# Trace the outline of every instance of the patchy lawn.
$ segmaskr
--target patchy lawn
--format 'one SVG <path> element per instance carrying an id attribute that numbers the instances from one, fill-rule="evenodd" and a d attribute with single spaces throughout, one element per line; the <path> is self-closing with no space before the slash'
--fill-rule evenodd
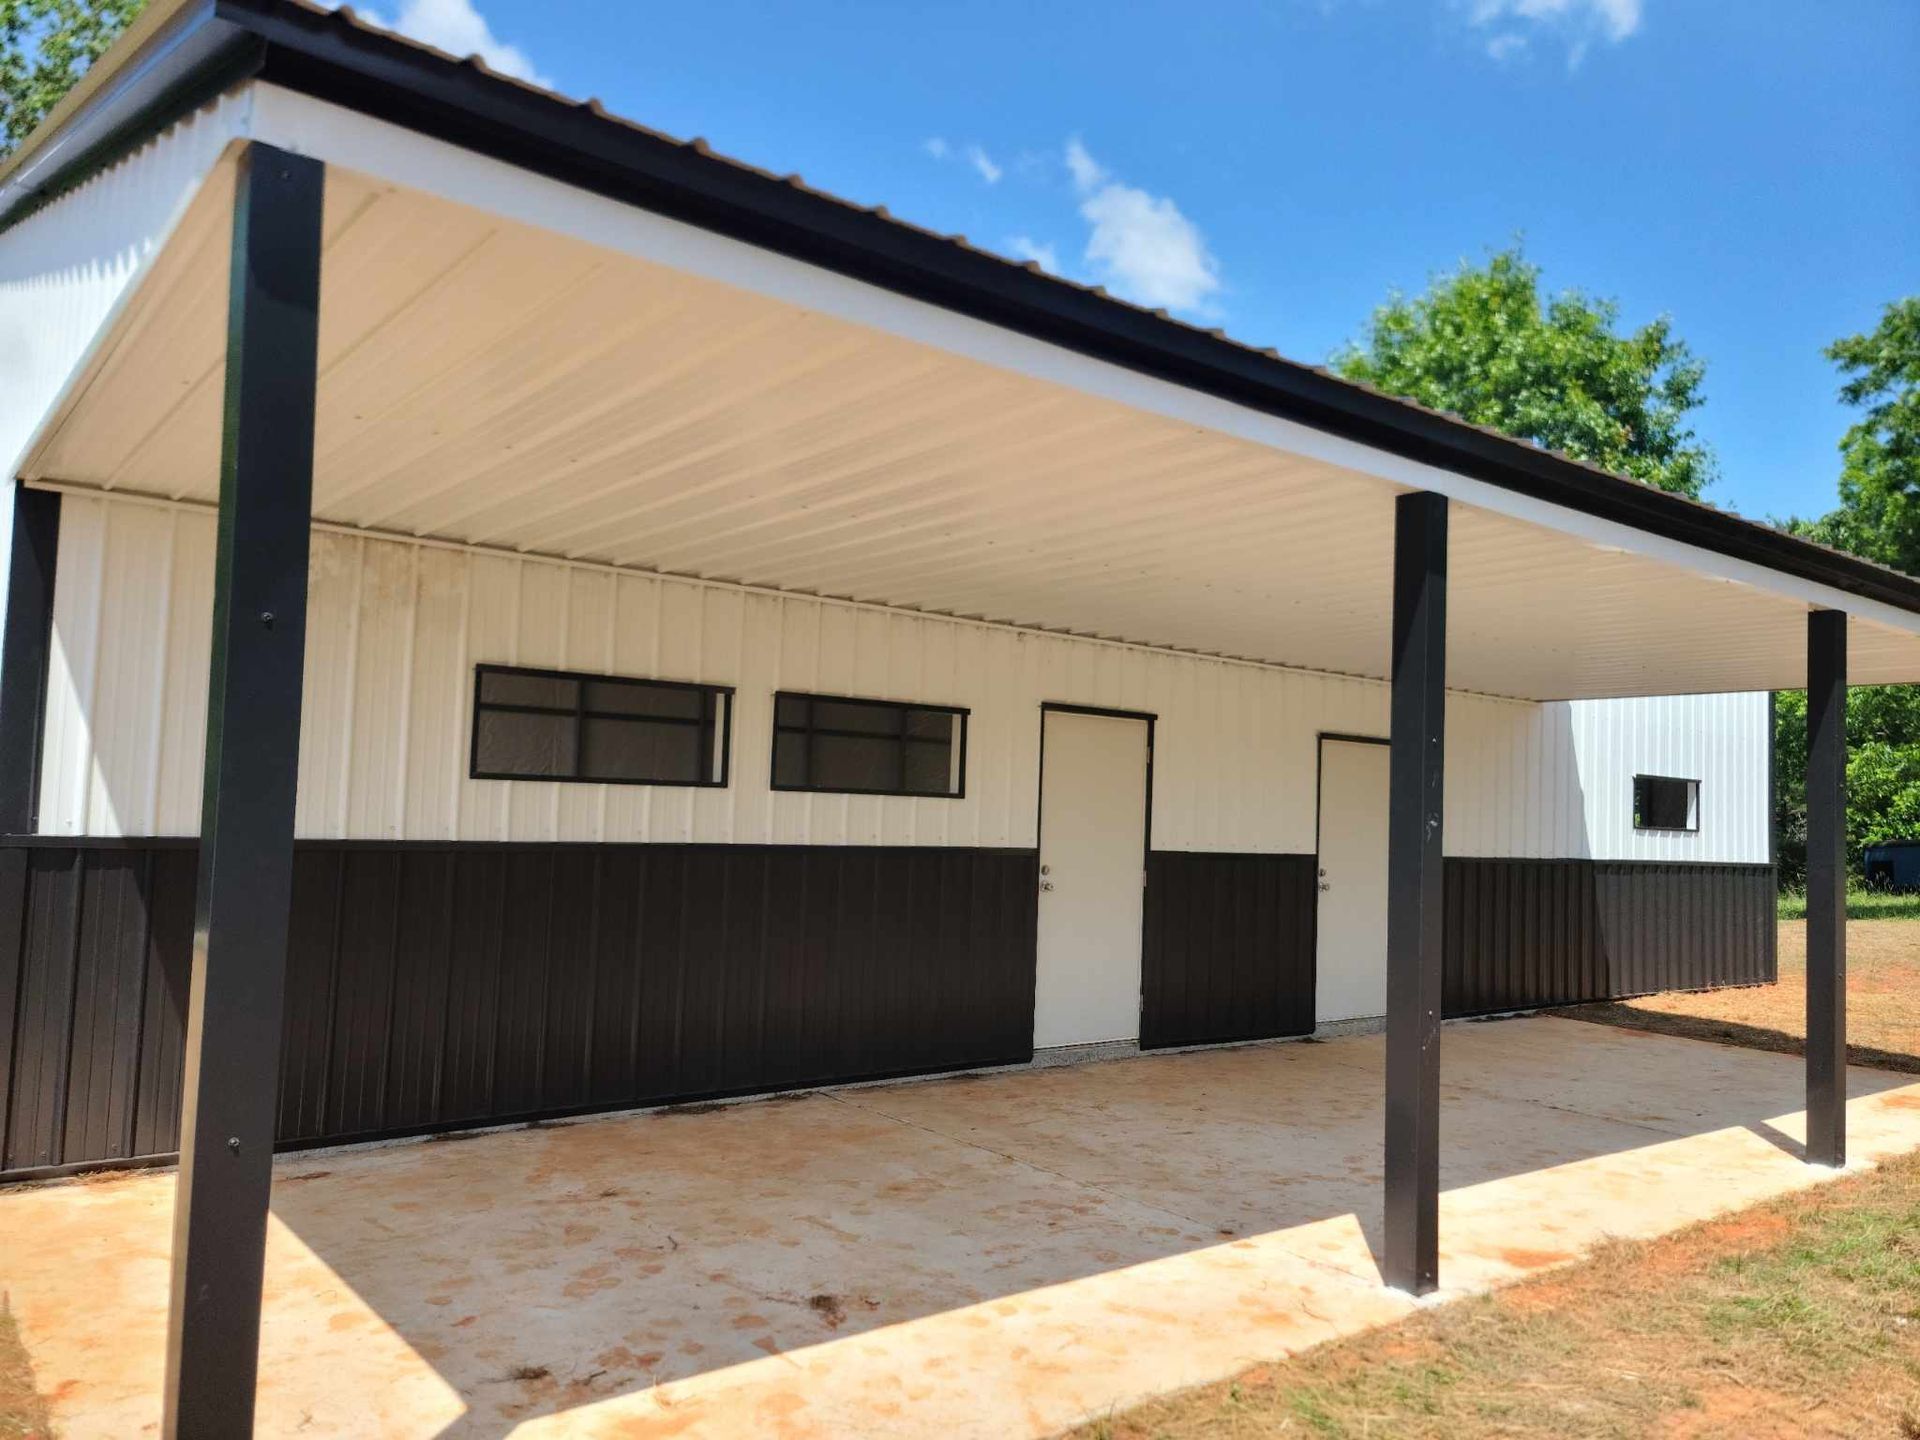
<path id="1" fill-rule="evenodd" d="M 1483 1437 L 1796 1436 L 1920 1437 L 1920 1155 L 1656 1240 L 1613 1243 L 1591 1259 L 1498 1292 L 1418 1313 L 1403 1322 L 1094 1422 L 1073 1433 L 1082 1440 L 1240 1440 L 1255 1436 L 1392 1437 L 1456 1440 Z"/>
<path id="2" fill-rule="evenodd" d="M 1657 995 L 1623 1002 L 1573 1007 L 1553 1012 L 1574 1018 L 1794 1054 L 1803 1053 L 1805 1026 L 1805 922 L 1792 920 L 1779 926 L 1779 984 L 1695 993 Z M 1849 920 L 1847 945 L 1849 1058 L 1852 1063 L 1908 1073 L 1920 1073 L 1920 927 L 1903 920 L 1861 920 Z"/>
<path id="3" fill-rule="evenodd" d="M 1850 920 L 1920 920 L 1920 892 L 1899 894 L 1851 888 L 1848 892 L 1846 904 Z M 1778 904 L 1778 917 L 1782 920 L 1804 920 L 1806 913 L 1806 895 L 1804 891 L 1781 892 Z"/>
<path id="4" fill-rule="evenodd" d="M 28 1358 L 10 1310 L 0 1298 L 0 1440 L 51 1440 L 55 1433 L 46 1400 L 37 1392 Z"/>

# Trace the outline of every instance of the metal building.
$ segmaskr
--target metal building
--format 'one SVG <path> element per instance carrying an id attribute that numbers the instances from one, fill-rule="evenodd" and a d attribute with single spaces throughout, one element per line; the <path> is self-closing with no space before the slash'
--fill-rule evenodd
<path id="1" fill-rule="evenodd" d="M 1811 686 L 1809 1156 L 1842 1156 L 1839 872 L 1844 684 L 1920 680 L 1920 583 L 1081 289 L 291 0 L 157 3 L 0 173 L 0 452 L 15 483 L 0 715 L 0 1170 L 14 1177 L 182 1152 L 168 1424 L 178 1433 L 230 1433 L 247 1422 L 271 1148 L 1029 1059 L 1038 1047 L 1235 1041 L 1384 1016 L 1388 1030 L 1387 1279 L 1410 1290 L 1433 1285 L 1440 1018 L 1774 976 L 1768 690 Z"/>

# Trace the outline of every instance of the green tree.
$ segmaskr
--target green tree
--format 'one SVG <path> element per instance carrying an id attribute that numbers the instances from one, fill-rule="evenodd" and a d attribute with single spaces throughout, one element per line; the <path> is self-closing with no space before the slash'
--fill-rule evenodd
<path id="1" fill-rule="evenodd" d="M 1334 366 L 1348 377 L 1665 489 L 1697 497 L 1716 472 L 1712 451 L 1694 433 L 1688 418 L 1699 407 L 1704 370 L 1663 316 L 1630 333 L 1620 334 L 1618 305 L 1572 290 L 1543 300 L 1538 271 L 1517 246 L 1434 279 L 1425 295 L 1410 299 L 1396 294 L 1373 314 L 1363 339 L 1334 356 Z"/>
<path id="2" fill-rule="evenodd" d="M 1839 392 L 1844 403 L 1865 410 L 1860 420 L 1848 429 L 1841 442 L 1842 465 L 1839 508 L 1815 521 L 1789 521 L 1789 527 L 1820 541 L 1920 576 L 1920 295 L 1889 303 L 1874 331 L 1837 340 L 1824 351 L 1846 377 Z"/>
<path id="3" fill-rule="evenodd" d="M 1835 341 L 1824 353 L 1842 372 L 1841 400 L 1864 411 L 1841 441 L 1840 506 L 1820 519 L 1787 521 L 1796 532 L 1913 574 L 1920 574 L 1920 296 L 1889 304 L 1874 331 Z M 1848 862 L 1857 872 L 1863 846 L 1886 840 L 1920 838 L 1920 686 L 1851 688 L 1848 698 Z M 1783 884 L 1805 876 L 1805 694 L 1783 692 L 1776 701 L 1776 814 Z"/>
<path id="4" fill-rule="evenodd" d="M 1858 875 L 1863 847 L 1885 841 L 1920 837 L 1920 687 L 1903 685 L 1849 689 L 1847 721 L 1848 865 Z M 1804 882 L 1806 847 L 1805 779 L 1807 752 L 1805 691 L 1793 691 L 1776 696 L 1775 727 L 1775 819 L 1781 883 L 1792 887 Z"/>
<path id="5" fill-rule="evenodd" d="M 0 156 L 22 142 L 145 5 L 145 0 L 0 0 Z"/>

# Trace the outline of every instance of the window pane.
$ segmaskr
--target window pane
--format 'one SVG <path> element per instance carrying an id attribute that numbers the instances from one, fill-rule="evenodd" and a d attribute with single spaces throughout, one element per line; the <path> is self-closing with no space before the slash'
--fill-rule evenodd
<path id="1" fill-rule="evenodd" d="M 694 723 L 701 719 L 708 692 L 696 689 L 635 683 L 630 681 L 587 681 L 584 687 L 584 708 L 591 712 L 627 714 L 679 719 Z"/>
<path id="2" fill-rule="evenodd" d="M 948 744 L 914 743 L 907 746 L 903 789 L 916 794 L 945 795 L 952 792 L 952 747 Z"/>
<path id="3" fill-rule="evenodd" d="M 965 716 L 943 709 L 841 698 L 783 694 L 776 697 L 772 776 L 775 787 L 951 797 L 960 791 L 959 756 Z"/>
<path id="4" fill-rule="evenodd" d="M 1635 823 L 1637 828 L 1687 831 L 1697 828 L 1697 782 L 1675 778 L 1645 776 L 1635 778 Z"/>
<path id="5" fill-rule="evenodd" d="M 568 776 L 574 771 L 574 722 L 571 716 L 554 716 L 508 711 L 483 710 L 478 713 L 475 766 L 481 773 L 532 776 Z"/>
<path id="6" fill-rule="evenodd" d="M 894 736 L 900 733 L 902 712 L 897 706 L 823 699 L 812 701 L 812 725 L 816 730 L 845 731 L 883 736 Z"/>
<path id="7" fill-rule="evenodd" d="M 581 778 L 645 780 L 689 784 L 710 780 L 711 751 L 709 731 L 697 725 L 588 718 L 583 724 L 584 751 L 580 768 Z"/>
<path id="8" fill-rule="evenodd" d="M 489 671 L 480 675 L 479 699 L 482 703 L 494 705 L 533 706 L 571 711 L 577 703 L 579 683 L 572 678 L 513 672 Z"/>
<path id="9" fill-rule="evenodd" d="M 959 717 L 949 712 L 934 710 L 913 709 L 906 712 L 905 735 L 951 743 Z"/>
<path id="10" fill-rule="evenodd" d="M 722 784 L 725 770 L 720 743 L 731 694 L 712 687 L 590 675 L 560 675 L 483 669 L 478 672 L 474 726 L 474 770 L 491 778 L 531 778 L 673 784 Z"/>
<path id="11" fill-rule="evenodd" d="M 822 789 L 894 790 L 899 788 L 900 747 L 895 742 L 881 738 L 854 738 L 817 734 L 813 737 L 810 784 Z"/>
<path id="12" fill-rule="evenodd" d="M 773 762 L 773 784 L 780 787 L 805 788 L 810 785 L 807 760 L 808 738 L 805 734 L 782 730 L 775 734 Z"/>

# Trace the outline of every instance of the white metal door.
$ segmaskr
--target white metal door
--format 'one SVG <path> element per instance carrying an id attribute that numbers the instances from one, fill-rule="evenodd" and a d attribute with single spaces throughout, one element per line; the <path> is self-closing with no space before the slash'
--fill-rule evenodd
<path id="1" fill-rule="evenodd" d="M 1146 720 L 1049 710 L 1043 713 L 1040 861 L 1035 1026 L 1035 1048 L 1138 1038 L 1139 1029 L 1148 739 Z"/>
<path id="2" fill-rule="evenodd" d="M 1384 1015 L 1386 1008 L 1387 956 L 1387 863 L 1389 750 L 1385 745 L 1327 740 L 1321 742 L 1318 847 L 1319 880 L 1316 961 L 1316 1022 L 1325 1022 Z"/>

